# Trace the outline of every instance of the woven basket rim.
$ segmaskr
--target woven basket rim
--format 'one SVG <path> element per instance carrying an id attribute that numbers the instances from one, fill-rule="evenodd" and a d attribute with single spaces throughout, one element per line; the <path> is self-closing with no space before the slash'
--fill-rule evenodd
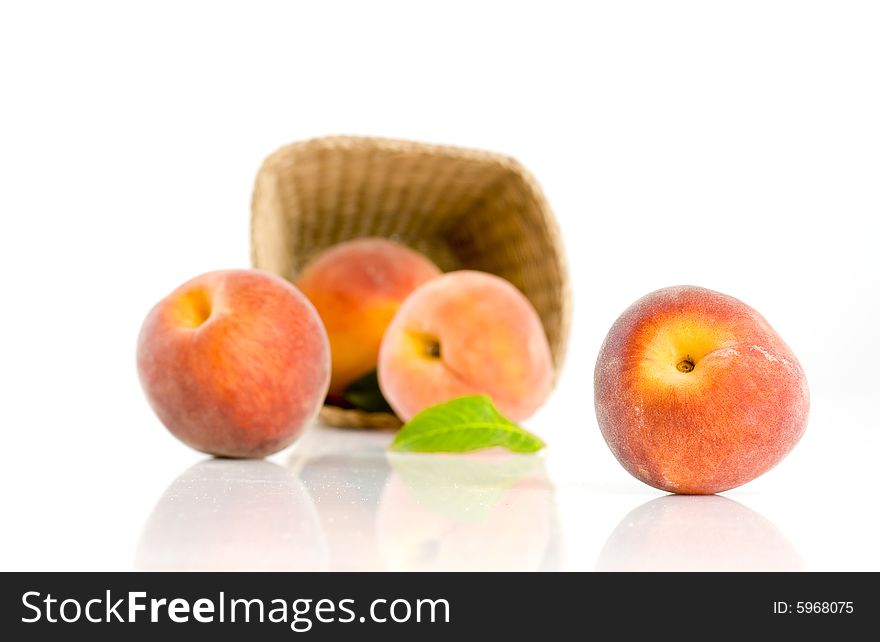
<path id="1" fill-rule="evenodd" d="M 425 142 L 396 138 L 334 134 L 336 135 L 318 136 L 292 142 L 278 147 L 264 159 L 263 166 L 298 149 L 313 147 L 341 150 L 352 150 L 368 148 L 380 149 L 386 151 L 406 153 L 422 153 L 472 159 L 476 161 L 489 161 L 507 165 L 516 172 L 532 178 L 530 174 L 520 162 L 512 156 L 504 153 L 456 145 Z"/>

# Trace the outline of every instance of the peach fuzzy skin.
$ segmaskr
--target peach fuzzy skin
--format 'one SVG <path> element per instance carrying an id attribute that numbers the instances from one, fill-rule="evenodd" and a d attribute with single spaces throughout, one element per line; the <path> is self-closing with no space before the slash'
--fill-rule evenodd
<path id="1" fill-rule="evenodd" d="M 421 284 L 440 275 L 441 271 L 423 255 L 395 242 L 377 238 L 364 238 L 338 244 L 323 252 L 308 264 L 297 279 L 296 284 L 315 306 L 325 325 L 330 341 L 332 366 L 330 394 L 340 395 L 349 384 L 376 369 L 379 348 L 386 329 L 402 301 Z"/>
<path id="2" fill-rule="evenodd" d="M 506 280 L 490 274 L 473 271 L 458 271 L 445 274 L 421 286 L 405 301 L 389 326 L 380 350 L 378 373 L 380 386 L 387 401 L 402 419 L 407 420 L 426 407 L 464 395 L 488 394 L 503 414 L 515 421 L 529 417 L 542 405 L 551 392 L 554 374 L 550 349 L 538 315 L 524 295 Z"/>
<path id="3" fill-rule="evenodd" d="M 169 431 L 192 448 L 211 454 L 230 457 L 263 457 L 286 447 L 314 420 L 326 395 L 330 369 L 328 340 L 320 320 L 311 303 L 292 284 L 271 274 L 251 269 L 210 272 L 187 282 L 157 304 L 146 317 L 138 340 L 137 361 L 140 379 L 152 408 Z"/>
<path id="4" fill-rule="evenodd" d="M 613 325 L 601 349 L 595 369 L 595 404 L 598 422 L 608 446 L 627 471 L 649 485 L 671 492 L 687 494 L 713 494 L 744 484 L 772 468 L 794 447 L 805 431 L 809 407 L 809 392 L 804 372 L 791 350 L 758 312 L 733 297 L 699 287 L 681 286 L 654 291 L 631 305 Z"/>

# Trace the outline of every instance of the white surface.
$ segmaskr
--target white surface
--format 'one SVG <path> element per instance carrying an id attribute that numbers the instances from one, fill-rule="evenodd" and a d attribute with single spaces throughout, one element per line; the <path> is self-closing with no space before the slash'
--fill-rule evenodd
<path id="1" fill-rule="evenodd" d="M 880 8 L 871 2 L 609 3 L 150 3 L 16 3 L 0 10 L 0 263 L 4 296 L 0 321 L 0 419 L 4 445 L 0 569 L 120 569 L 187 564 L 325 568 L 747 568 L 880 569 L 875 481 L 880 442 L 877 410 L 880 177 Z M 247 266 L 249 195 L 261 159 L 283 142 L 330 133 L 384 135 L 491 149 L 515 155 L 536 174 L 559 218 L 568 247 L 576 305 L 570 355 L 558 390 L 528 426 L 550 444 L 539 467 L 501 494 L 488 474 L 439 466 L 439 476 L 451 481 L 426 500 L 424 478 L 406 479 L 384 458 L 382 436 L 313 431 L 302 444 L 264 464 L 206 463 L 167 434 L 146 406 L 135 375 L 133 342 L 148 307 L 185 279 L 210 269 Z M 699 284 L 737 296 L 761 311 L 795 350 L 810 377 L 813 411 L 805 439 L 778 468 L 721 498 L 669 499 L 628 476 L 602 442 L 592 411 L 592 365 L 612 320 L 632 301 L 655 288 L 680 283 Z"/>

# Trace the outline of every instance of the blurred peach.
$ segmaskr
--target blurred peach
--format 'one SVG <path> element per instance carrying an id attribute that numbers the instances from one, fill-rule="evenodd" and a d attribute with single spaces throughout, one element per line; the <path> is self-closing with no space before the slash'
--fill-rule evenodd
<path id="1" fill-rule="evenodd" d="M 340 395 L 353 381 L 376 370 L 379 347 L 386 329 L 402 301 L 417 287 L 442 273 L 433 263 L 419 253 L 391 240 L 376 238 L 361 238 L 332 246 L 311 260 L 296 280 L 296 284 L 315 306 L 327 330 L 331 349 L 332 369 L 330 391 L 331 395 Z"/>
<path id="2" fill-rule="evenodd" d="M 543 403 L 552 390 L 554 370 L 548 341 L 537 313 L 526 297 L 509 282 L 497 276 L 477 271 L 458 271 L 445 274 L 420 287 L 407 298 L 390 324 L 380 350 L 378 375 L 381 389 L 389 404 L 402 419 L 407 420 L 426 407 L 465 395 L 488 394 L 502 414 L 515 421 L 530 417 Z"/>

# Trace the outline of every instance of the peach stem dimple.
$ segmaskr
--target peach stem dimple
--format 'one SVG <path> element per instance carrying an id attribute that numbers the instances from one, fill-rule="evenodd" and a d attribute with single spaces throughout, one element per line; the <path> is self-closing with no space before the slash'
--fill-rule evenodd
<path id="1" fill-rule="evenodd" d="M 694 370 L 695 364 L 688 355 L 687 357 L 679 362 L 676 367 L 679 371 L 684 373 L 688 373 Z"/>
<path id="2" fill-rule="evenodd" d="M 430 357 L 435 358 L 440 358 L 441 354 L 440 343 L 435 339 L 426 339 L 424 346 L 425 353 Z"/>
<path id="3" fill-rule="evenodd" d="M 438 338 L 430 334 L 423 332 L 410 330 L 409 335 L 414 342 L 414 346 L 417 352 L 422 356 L 432 359 L 439 359 L 441 356 L 441 346 Z"/>
<path id="4" fill-rule="evenodd" d="M 190 291 L 185 294 L 183 299 L 181 312 L 183 316 L 185 323 L 195 330 L 206 322 L 210 317 L 212 313 L 212 302 L 209 294 L 203 288 L 198 288 Z"/>

